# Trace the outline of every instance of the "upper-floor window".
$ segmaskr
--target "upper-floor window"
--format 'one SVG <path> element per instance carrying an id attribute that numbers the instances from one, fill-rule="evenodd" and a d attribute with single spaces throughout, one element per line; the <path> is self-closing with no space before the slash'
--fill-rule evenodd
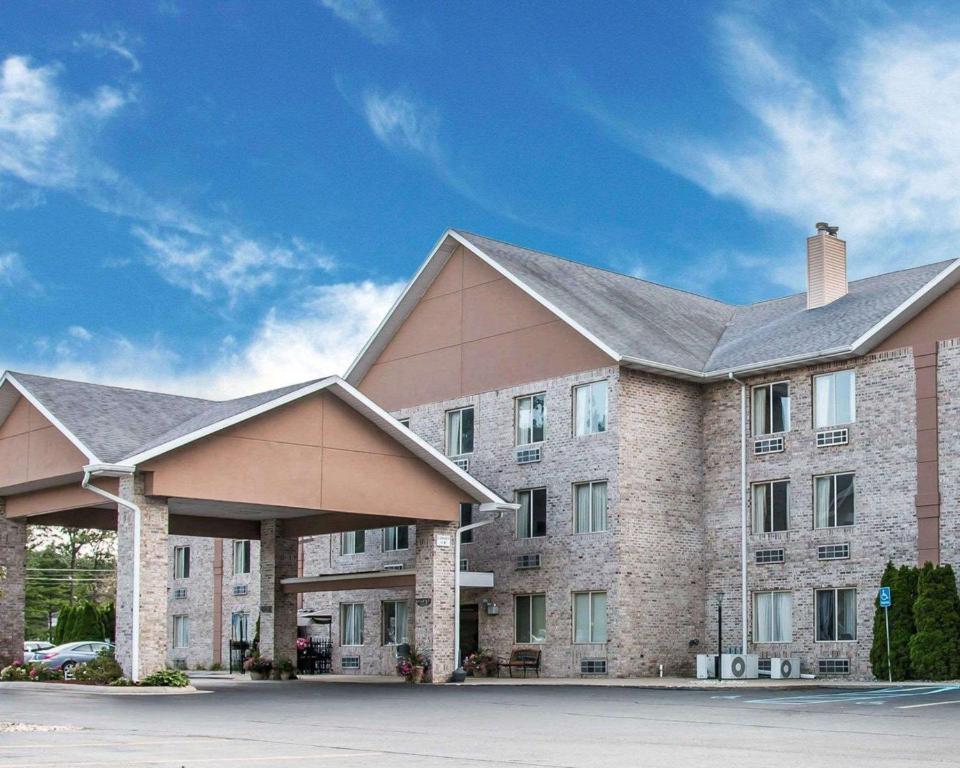
<path id="1" fill-rule="evenodd" d="M 838 641 L 852 641 L 857 639 L 856 614 L 856 589 L 845 589 L 828 589 L 816 591 L 816 640 L 821 642 Z"/>
<path id="2" fill-rule="evenodd" d="M 752 489 L 753 513 L 753 533 L 767 533 L 779 531 L 784 531 L 788 529 L 789 481 L 774 481 L 753 484 Z"/>
<path id="3" fill-rule="evenodd" d="M 545 595 L 541 594 L 517 595 L 514 603 L 515 625 L 515 643 L 543 643 L 546 639 L 546 614 Z"/>
<path id="4" fill-rule="evenodd" d="M 814 477 L 814 492 L 815 528 L 850 526 L 854 524 L 855 510 L 854 475 L 850 473 Z"/>
<path id="5" fill-rule="evenodd" d="M 176 546 L 174 549 L 174 578 L 179 579 L 184 579 L 190 576 L 190 546 Z"/>
<path id="6" fill-rule="evenodd" d="M 341 555 L 349 555 L 361 553 L 365 552 L 365 531 L 361 530 L 344 532 L 341 535 Z"/>
<path id="7" fill-rule="evenodd" d="M 383 530 L 383 552 L 387 551 L 404 550 L 409 548 L 409 526 L 404 525 L 385 528 Z"/>
<path id="8" fill-rule="evenodd" d="M 406 601 L 384 601 L 383 606 L 383 645 L 398 645 L 408 642 L 407 626 L 408 620 L 408 605 Z"/>
<path id="9" fill-rule="evenodd" d="M 856 418 L 855 370 L 846 370 L 814 376 L 814 427 L 820 429 L 854 422 Z"/>
<path id="10" fill-rule="evenodd" d="M 460 503 L 460 527 L 472 524 L 472 519 L 473 505 L 470 503 Z M 461 543 L 469 543 L 473 542 L 474 529 L 461 532 Z"/>
<path id="11" fill-rule="evenodd" d="M 530 395 L 516 398 L 516 445 L 521 446 L 543 442 L 545 434 L 545 393 Z"/>
<path id="12" fill-rule="evenodd" d="M 788 592 L 773 591 L 754 593 L 754 643 L 775 643 L 792 642 L 792 594 Z"/>
<path id="13" fill-rule="evenodd" d="M 789 383 L 781 382 L 757 386 L 752 389 L 752 423 L 754 435 L 765 435 L 789 431 L 790 427 L 790 404 Z"/>
<path id="14" fill-rule="evenodd" d="M 405 418 L 400 418 L 399 417 L 398 422 L 405 427 L 409 428 L 410 424 L 410 419 L 411 418 L 407 417 Z"/>
<path id="15" fill-rule="evenodd" d="M 360 603 L 342 603 L 340 612 L 341 626 L 341 646 L 358 646 L 363 645 L 364 615 L 364 605 Z"/>
<path id="16" fill-rule="evenodd" d="M 251 569 L 251 544 L 250 540 L 234 540 L 233 547 L 234 556 L 233 558 L 234 574 L 249 574 Z"/>
<path id="17" fill-rule="evenodd" d="M 447 412 L 446 417 L 446 452 L 448 456 L 455 456 L 472 453 L 474 449 L 474 408 L 471 406 Z"/>
<path id="18" fill-rule="evenodd" d="M 574 643 L 605 643 L 607 639 L 607 592 L 581 592 L 573 594 L 573 609 Z"/>
<path id="19" fill-rule="evenodd" d="M 574 417 L 575 435 L 579 436 L 605 432 L 607 427 L 607 412 L 608 408 L 607 381 L 604 380 L 574 387 Z"/>
<path id="20" fill-rule="evenodd" d="M 536 489 L 516 491 L 516 500 L 520 507 L 517 511 L 517 524 L 516 528 L 517 538 L 524 538 L 541 537 L 546 535 L 546 489 Z"/>
<path id="21" fill-rule="evenodd" d="M 605 481 L 578 484 L 574 486 L 574 527 L 575 533 L 588 533 L 605 531 L 607 527 L 607 485 Z"/>

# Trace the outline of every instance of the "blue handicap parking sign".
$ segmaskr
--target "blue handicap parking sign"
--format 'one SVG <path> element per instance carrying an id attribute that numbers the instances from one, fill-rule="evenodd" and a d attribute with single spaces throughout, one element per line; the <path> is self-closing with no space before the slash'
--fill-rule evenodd
<path id="1" fill-rule="evenodd" d="M 884 586 L 879 589 L 879 601 L 880 607 L 887 608 L 892 605 L 892 600 L 891 587 Z"/>

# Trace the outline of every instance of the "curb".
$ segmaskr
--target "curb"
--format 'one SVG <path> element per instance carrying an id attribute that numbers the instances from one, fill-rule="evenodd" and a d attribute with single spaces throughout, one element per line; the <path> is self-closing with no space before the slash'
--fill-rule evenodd
<path id="1" fill-rule="evenodd" d="M 0 690 L 7 688 L 13 689 L 32 690 L 48 693 L 59 692 L 57 693 L 132 696 L 183 695 L 207 693 L 209 691 L 200 691 L 192 685 L 178 688 L 170 687 L 139 687 L 131 686 L 127 687 L 96 685 L 77 685 L 68 683 L 48 682 L 13 681 L 2 681 L 0 685 Z"/>

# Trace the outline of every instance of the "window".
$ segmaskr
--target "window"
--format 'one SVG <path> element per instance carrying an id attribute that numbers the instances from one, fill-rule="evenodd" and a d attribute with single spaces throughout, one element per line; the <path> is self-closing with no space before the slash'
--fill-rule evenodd
<path id="1" fill-rule="evenodd" d="M 409 548 L 409 526 L 404 525 L 385 528 L 383 530 L 383 552 L 389 551 L 404 550 Z"/>
<path id="2" fill-rule="evenodd" d="M 460 527 L 472 524 L 472 517 L 473 505 L 469 503 L 460 503 Z M 474 530 L 472 529 L 461 533 L 461 544 L 473 542 L 474 538 L 473 539 Z"/>
<path id="3" fill-rule="evenodd" d="M 854 524 L 855 495 L 854 490 L 854 477 L 852 473 L 815 477 L 815 528 L 821 528 L 850 526 Z"/>
<path id="4" fill-rule="evenodd" d="M 574 643 L 607 643 L 607 592 L 582 592 L 573 594 L 573 609 Z"/>
<path id="5" fill-rule="evenodd" d="M 754 594 L 754 643 L 781 643 L 792 642 L 792 594 L 788 592 L 760 592 Z"/>
<path id="6" fill-rule="evenodd" d="M 409 429 L 410 421 L 410 417 L 405 417 L 407 418 L 402 418 L 398 419 L 399 423 L 405 427 Z"/>
<path id="7" fill-rule="evenodd" d="M 249 614 L 245 612 L 234 612 L 231 617 L 231 639 L 235 641 L 240 641 L 244 642 L 248 641 L 250 637 L 249 632 Z"/>
<path id="8" fill-rule="evenodd" d="M 360 530 L 358 531 L 350 531 L 341 533 L 341 555 L 351 555 L 365 552 L 365 531 Z"/>
<path id="9" fill-rule="evenodd" d="M 341 605 L 340 617 L 341 619 L 341 645 L 346 646 L 359 646 L 363 644 L 364 607 L 362 603 L 345 603 Z"/>
<path id="10" fill-rule="evenodd" d="M 546 489 L 516 491 L 516 501 L 521 505 L 517 511 L 516 524 L 516 532 L 517 538 L 523 538 L 542 537 L 546 535 Z"/>
<path id="11" fill-rule="evenodd" d="M 607 381 L 601 381 L 574 387 L 574 413 L 575 435 L 580 436 L 605 432 L 607 424 Z"/>
<path id="12" fill-rule="evenodd" d="M 174 548 L 174 578 L 179 579 L 184 579 L 190 576 L 190 546 L 178 546 Z"/>
<path id="13" fill-rule="evenodd" d="M 251 544 L 250 540 L 234 540 L 234 557 L 233 561 L 234 567 L 234 574 L 249 574 L 251 569 L 251 560 L 250 556 L 251 548 Z"/>
<path id="14" fill-rule="evenodd" d="M 754 435 L 765 435 L 786 432 L 790 430 L 790 407 L 789 384 L 784 382 L 755 386 L 752 391 L 752 423 Z"/>
<path id="15" fill-rule="evenodd" d="M 474 436 L 474 409 L 473 406 L 447 412 L 446 417 L 446 452 L 448 456 L 456 456 L 473 453 Z"/>
<path id="16" fill-rule="evenodd" d="M 789 481 L 776 481 L 753 484 L 752 489 L 753 513 L 753 532 L 757 534 L 788 530 Z"/>
<path id="17" fill-rule="evenodd" d="M 607 485 L 606 481 L 579 484 L 574 486 L 575 520 L 575 533 L 588 533 L 605 531 L 607 524 Z"/>
<path id="18" fill-rule="evenodd" d="M 544 643 L 546 638 L 546 618 L 545 595 L 519 595 L 515 597 L 515 643 Z"/>
<path id="19" fill-rule="evenodd" d="M 189 644 L 189 621 L 187 616 L 180 615 L 173 617 L 173 648 L 186 648 Z"/>
<path id="20" fill-rule="evenodd" d="M 856 641 L 856 589 L 827 589 L 816 591 L 816 640 L 821 642 L 838 641 Z"/>
<path id="21" fill-rule="evenodd" d="M 814 427 L 818 429 L 855 422 L 855 370 L 847 370 L 814 376 Z"/>
<path id="22" fill-rule="evenodd" d="M 406 601 L 384 601 L 383 606 L 383 645 L 398 645 L 408 642 L 407 627 L 408 606 Z"/>
<path id="23" fill-rule="evenodd" d="M 545 410 L 545 393 L 541 393 L 533 395 L 516 398 L 516 445 L 521 446 L 543 442 L 544 438 Z"/>

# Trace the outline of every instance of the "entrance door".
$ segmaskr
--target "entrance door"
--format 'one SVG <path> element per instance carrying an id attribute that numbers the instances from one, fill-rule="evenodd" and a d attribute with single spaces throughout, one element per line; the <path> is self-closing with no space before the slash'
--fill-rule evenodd
<path id="1" fill-rule="evenodd" d="M 465 605 L 461 605 L 460 614 L 460 637 L 461 659 L 479 650 L 479 606 L 476 604 L 469 604 Z"/>

